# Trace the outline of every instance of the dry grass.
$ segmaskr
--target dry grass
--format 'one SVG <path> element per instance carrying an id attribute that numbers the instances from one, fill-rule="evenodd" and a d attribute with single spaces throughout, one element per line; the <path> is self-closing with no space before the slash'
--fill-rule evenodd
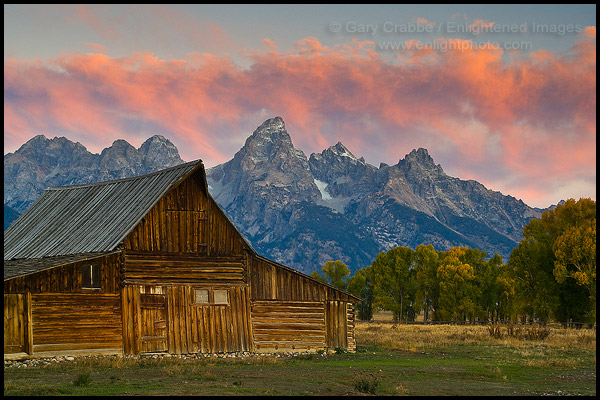
<path id="1" fill-rule="evenodd" d="M 261 366 L 277 364 L 279 360 L 276 356 L 270 355 L 255 355 L 250 357 L 227 358 L 227 359 L 213 357 L 209 357 L 193 359 L 188 359 L 176 357 L 162 358 L 117 356 L 111 357 L 99 357 L 79 358 L 72 362 L 76 369 L 84 373 L 88 373 L 99 370 L 124 371 L 137 370 L 156 371 L 160 371 L 160 375 L 171 378 L 176 378 L 185 375 L 201 376 L 204 380 L 217 380 L 218 376 L 214 375 L 211 371 L 213 367 L 224 364 L 239 365 L 239 364 Z M 45 368 L 54 369 L 60 369 L 66 366 L 64 363 L 48 364 Z"/>
<path id="2" fill-rule="evenodd" d="M 529 359 L 524 362 L 524 365 L 531 367 L 536 367 L 545 368 L 549 367 L 564 368 L 570 369 L 571 368 L 575 368 L 581 364 L 582 360 L 578 359 L 553 359 L 549 360 L 545 359 L 538 359 L 532 358 L 534 359 Z"/>
<path id="3" fill-rule="evenodd" d="M 543 339 L 526 339 L 524 335 L 515 336 L 507 335 L 500 337 L 493 337 L 490 333 L 488 326 L 478 325 L 437 325 L 393 324 L 390 313 L 377 313 L 373 322 L 357 322 L 355 329 L 357 343 L 364 345 L 378 345 L 386 348 L 409 351 L 420 351 L 459 345 L 490 345 L 511 347 L 516 349 L 523 348 L 529 349 L 538 346 L 544 348 L 592 350 L 596 349 L 596 329 L 583 329 L 579 330 L 550 327 L 545 329 L 549 330 L 548 336 Z M 527 327 L 523 327 L 522 332 L 526 331 Z M 538 329 L 532 326 L 533 330 Z"/>
<path id="4" fill-rule="evenodd" d="M 355 327 L 355 331 L 357 343 L 365 345 L 372 344 L 396 350 L 417 351 L 450 346 L 461 344 L 471 344 L 489 342 L 490 340 L 489 334 L 485 328 L 480 326 L 420 325 L 410 325 L 383 323 L 374 322 L 370 323 L 358 322 Z"/>
<path id="5" fill-rule="evenodd" d="M 560 348 L 565 348 L 565 349 L 574 347 L 588 350 L 592 350 L 596 349 L 596 329 L 580 329 L 580 330 L 556 328 L 551 328 L 551 333 L 545 341 L 545 345 Z"/>

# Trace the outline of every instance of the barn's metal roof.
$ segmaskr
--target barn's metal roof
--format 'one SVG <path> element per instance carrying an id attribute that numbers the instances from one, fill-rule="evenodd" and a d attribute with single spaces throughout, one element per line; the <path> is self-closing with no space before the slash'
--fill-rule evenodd
<path id="1" fill-rule="evenodd" d="M 16 277 L 23 276 L 33 273 L 64 265 L 82 261 L 90 260 L 116 253 L 112 252 L 88 253 L 49 257 L 30 259 L 24 259 L 4 260 L 4 280 L 11 279 Z"/>
<path id="2" fill-rule="evenodd" d="M 49 188 L 4 232 L 4 260 L 41 258 L 86 253 L 111 252 L 135 227 L 160 198 L 173 186 L 198 169 L 204 170 L 202 162 L 198 160 L 142 176 L 92 184 Z"/>

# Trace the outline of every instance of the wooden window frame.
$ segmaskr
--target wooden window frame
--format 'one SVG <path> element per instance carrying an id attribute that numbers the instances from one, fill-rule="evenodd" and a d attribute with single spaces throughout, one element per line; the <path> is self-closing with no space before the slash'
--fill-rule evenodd
<path id="1" fill-rule="evenodd" d="M 229 305 L 229 290 L 227 289 L 213 289 L 213 304 L 218 305 Z M 215 295 L 215 291 L 216 293 L 217 291 L 221 292 L 225 292 L 225 296 L 226 298 L 224 302 L 217 302 Z"/>
<path id="2" fill-rule="evenodd" d="M 81 289 L 84 290 L 98 291 L 102 290 L 101 273 L 101 266 L 94 264 L 83 264 L 81 267 Z"/>
<path id="3" fill-rule="evenodd" d="M 204 306 L 206 305 L 210 305 L 210 289 L 202 288 L 194 288 L 194 305 Z M 196 293 L 200 291 L 206 291 L 206 301 L 204 302 L 199 302 L 198 299 L 198 293 Z"/>
<path id="4" fill-rule="evenodd" d="M 192 305 L 197 307 L 210 306 L 230 306 L 230 288 L 194 287 L 194 299 Z M 206 297 L 208 298 L 207 302 L 197 302 L 197 296 L 196 291 L 200 291 L 198 290 L 203 290 L 207 291 L 208 296 Z M 226 302 L 215 302 L 215 291 L 224 291 L 226 296 Z"/>

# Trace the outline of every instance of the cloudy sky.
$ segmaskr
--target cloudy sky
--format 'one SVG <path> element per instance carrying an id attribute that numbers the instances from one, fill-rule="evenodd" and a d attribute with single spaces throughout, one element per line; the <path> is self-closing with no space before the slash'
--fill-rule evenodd
<path id="1" fill-rule="evenodd" d="M 412 150 L 423 146 L 450 176 L 479 181 L 489 188 L 515 197 L 532 206 L 545 207 L 567 198 L 596 197 L 596 5 L 452 5 L 75 5 L 4 5 L 4 153 L 13 152 L 34 135 L 64 136 L 97 153 L 121 137 L 137 147 L 149 136 L 161 133 L 177 146 L 184 161 L 202 159 L 208 168 L 228 160 L 243 146 L 246 138 L 266 119 L 281 115 L 295 145 L 309 155 L 341 141 L 357 156 L 378 167 L 380 161 L 392 165 Z"/>

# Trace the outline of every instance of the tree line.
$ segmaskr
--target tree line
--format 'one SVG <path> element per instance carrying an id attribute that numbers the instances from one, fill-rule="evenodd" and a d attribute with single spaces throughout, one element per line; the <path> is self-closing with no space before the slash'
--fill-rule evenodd
<path id="1" fill-rule="evenodd" d="M 551 210 L 544 211 L 541 217 L 532 219 L 523 229 L 523 238 L 505 264 L 498 253 L 488 259 L 486 251 L 464 247 L 454 247 L 445 251 L 436 250 L 432 244 L 422 244 L 413 249 L 401 246 L 379 253 L 371 265 L 360 269 L 352 277 L 348 267 L 339 260 L 326 262 L 320 272 L 314 271 L 310 276 L 359 296 L 362 300 L 357 306 L 358 319 L 370 320 L 375 309 L 392 311 L 396 321 L 413 321 L 422 311 L 426 321 L 490 321 L 507 320 L 596 322 L 596 202 L 588 198 L 577 201 L 571 199 Z"/>

